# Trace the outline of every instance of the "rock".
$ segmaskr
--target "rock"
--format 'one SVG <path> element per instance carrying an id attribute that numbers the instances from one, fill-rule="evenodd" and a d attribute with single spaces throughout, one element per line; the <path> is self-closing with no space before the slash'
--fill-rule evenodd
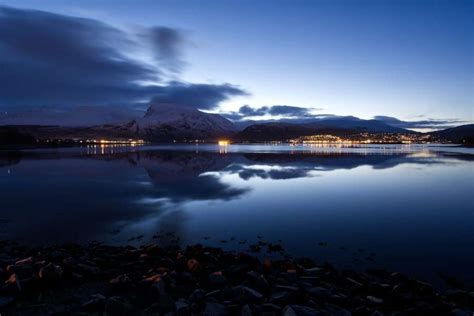
<path id="1" fill-rule="evenodd" d="M 261 247 L 257 244 L 253 244 L 248 247 L 250 247 L 250 251 L 256 253 L 261 251 Z"/>
<path id="2" fill-rule="evenodd" d="M 470 316 L 474 315 L 473 311 L 466 310 L 462 309 L 455 309 L 451 311 L 450 315 L 455 316 Z"/>
<path id="3" fill-rule="evenodd" d="M 192 272 L 196 272 L 201 269 L 200 268 L 199 262 L 195 259 L 189 259 L 187 262 L 187 269 Z"/>
<path id="4" fill-rule="evenodd" d="M 282 246 L 279 244 L 270 244 L 272 243 L 268 244 L 268 246 L 267 246 L 269 251 L 272 252 L 280 252 L 284 250 Z"/>
<path id="5" fill-rule="evenodd" d="M 253 285 L 254 286 L 261 290 L 265 291 L 269 289 L 269 285 L 266 279 L 262 274 L 252 270 L 252 271 L 247 272 L 247 276 L 249 280 Z"/>
<path id="6" fill-rule="evenodd" d="M 273 263 L 270 259 L 266 258 L 265 260 L 264 258 L 263 266 L 264 270 L 268 271 L 269 270 L 273 267 Z"/>
<path id="7" fill-rule="evenodd" d="M 347 270 L 341 271 L 327 264 L 317 267 L 311 259 L 294 259 L 288 256 L 263 262 L 258 257 L 245 253 L 230 252 L 217 248 L 195 245 L 183 249 L 176 245 L 161 247 L 156 246 L 118 247 L 94 243 L 88 246 L 76 245 L 54 246 L 31 249 L 24 247 L 0 248 L 0 274 L 6 282 L 0 293 L 0 308 L 2 314 L 15 314 L 17 308 L 21 308 L 21 312 L 35 309 L 35 314 L 58 314 L 133 315 L 239 315 L 243 316 L 262 315 L 306 316 L 311 315 L 335 315 L 340 316 L 361 315 L 383 316 L 382 311 L 392 315 L 471 315 L 474 304 L 474 293 L 466 289 L 449 290 L 440 295 L 430 284 L 408 278 L 402 274 L 374 270 L 368 273 Z M 61 287 L 44 287 L 56 281 L 61 281 Z M 107 299 L 101 294 L 92 293 L 107 293 L 114 296 Z M 272 245 L 262 242 L 257 246 Z"/>
<path id="8" fill-rule="evenodd" d="M 221 271 L 217 271 L 219 272 L 216 272 L 209 274 L 209 280 L 212 285 L 219 286 L 225 285 L 227 283 L 227 279 L 224 276 Z"/>
<path id="9" fill-rule="evenodd" d="M 5 282 L 5 284 L 10 285 L 15 289 L 18 291 L 22 291 L 22 286 L 18 276 L 15 273 L 11 275 L 10 276 Z"/>
<path id="10" fill-rule="evenodd" d="M 373 302 L 371 303 L 381 304 L 383 303 L 383 299 L 372 296 L 368 296 L 366 297 L 368 301 Z"/>
<path id="11" fill-rule="evenodd" d="M 159 311 L 160 315 L 164 315 L 165 314 L 174 312 L 176 304 L 175 303 L 173 299 L 169 295 L 165 294 L 161 294 L 159 298 L 158 304 L 159 306 Z"/>
<path id="12" fill-rule="evenodd" d="M 223 305 L 218 303 L 206 303 L 205 308 L 203 315 L 208 316 L 224 316 L 228 315 L 228 311 L 226 307 L 226 306 Z"/>
<path id="13" fill-rule="evenodd" d="M 189 305 L 187 301 L 183 299 L 179 299 L 179 300 L 175 302 L 175 314 L 179 316 L 182 316 L 190 314 Z"/>
<path id="14" fill-rule="evenodd" d="M 330 304 L 326 304 L 325 308 L 325 312 L 330 315 L 337 316 L 351 316 L 352 314 L 348 310 L 336 305 Z"/>
<path id="15" fill-rule="evenodd" d="M 243 306 L 241 310 L 241 316 L 252 316 L 252 312 L 250 306 L 247 304 Z"/>
<path id="16" fill-rule="evenodd" d="M 132 282 L 128 275 L 127 274 L 123 274 L 114 278 L 109 281 L 110 285 L 111 285 L 115 288 L 125 288 L 129 286 Z"/>
<path id="17" fill-rule="evenodd" d="M 159 294 L 165 294 L 166 292 L 166 286 L 165 282 L 160 274 L 155 274 L 153 275 L 148 277 L 143 280 L 144 283 L 149 284 L 150 284 L 152 288 L 156 290 Z"/>
<path id="18" fill-rule="evenodd" d="M 274 293 L 270 296 L 269 302 L 279 304 L 283 304 L 287 302 L 290 296 L 290 293 L 285 291 L 282 291 Z"/>
<path id="19" fill-rule="evenodd" d="M 114 316 L 129 315 L 132 309 L 131 305 L 123 298 L 118 296 L 115 296 L 110 298 L 106 301 L 105 308 L 105 315 Z"/>
<path id="20" fill-rule="evenodd" d="M 76 261 L 73 257 L 69 256 L 70 257 L 67 257 L 62 260 L 62 264 L 63 268 L 67 271 L 71 271 L 74 270 L 74 269 L 77 264 L 77 259 Z"/>
<path id="21" fill-rule="evenodd" d="M 63 271 L 62 269 L 59 265 L 55 265 L 55 264 L 50 263 L 45 266 L 41 268 L 38 274 L 39 278 L 43 281 L 48 282 L 57 282 L 61 280 L 63 275 Z"/>
<path id="22" fill-rule="evenodd" d="M 14 298 L 10 297 L 0 296 L 0 308 L 5 307 L 11 304 L 14 300 Z"/>
<path id="23" fill-rule="evenodd" d="M 205 297 L 206 296 L 206 292 L 202 289 L 196 289 L 191 293 L 189 297 L 189 301 L 194 302 L 198 302 L 202 301 Z"/>
<path id="24" fill-rule="evenodd" d="M 216 290 L 206 293 L 206 298 L 210 298 L 211 297 L 215 298 L 219 296 L 219 295 L 223 293 L 221 292 L 224 291 L 219 289 L 217 290 Z"/>
<path id="25" fill-rule="evenodd" d="M 288 291 L 295 292 L 299 290 L 299 288 L 295 286 L 280 285 L 276 285 L 275 288 L 276 289 Z"/>
<path id="26" fill-rule="evenodd" d="M 303 270 L 306 272 L 304 273 L 313 274 L 317 274 L 321 272 L 322 270 L 322 268 L 318 267 L 312 267 L 314 268 L 310 268 Z"/>
<path id="27" fill-rule="evenodd" d="M 253 289 L 244 286 L 243 289 L 246 296 L 249 300 L 254 301 L 259 301 L 263 299 L 263 295 L 259 292 Z"/>
<path id="28" fill-rule="evenodd" d="M 298 305 L 288 305 L 282 310 L 281 315 L 284 316 L 319 316 L 323 315 L 322 313 L 312 308 L 306 306 Z"/>
<path id="29" fill-rule="evenodd" d="M 321 287 L 313 287 L 309 289 L 308 288 L 307 292 L 312 295 L 319 298 L 326 298 L 330 296 L 331 296 L 331 291 L 328 289 Z"/>
<path id="30" fill-rule="evenodd" d="M 279 306 L 274 304 L 268 303 L 261 305 L 260 307 L 262 314 L 269 313 L 273 315 L 279 314 L 282 308 Z"/>
<path id="31" fill-rule="evenodd" d="M 432 285 L 422 281 L 417 280 L 413 282 L 415 283 L 414 284 L 416 291 L 426 294 L 430 294 L 434 292 Z"/>
<path id="32" fill-rule="evenodd" d="M 15 264 L 16 265 L 31 264 L 32 262 L 32 257 L 27 257 L 27 258 L 16 261 Z"/>
<path id="33" fill-rule="evenodd" d="M 80 263 L 76 266 L 81 273 L 95 276 L 96 275 L 100 274 L 100 270 L 98 267 L 87 264 Z"/>
<path id="34" fill-rule="evenodd" d="M 346 279 L 349 283 L 351 286 L 356 287 L 363 287 L 363 284 L 362 283 L 357 281 L 352 278 L 348 278 L 350 277 L 346 278 Z"/>
<path id="35" fill-rule="evenodd" d="M 444 292 L 444 294 L 447 298 L 450 301 L 466 305 L 470 305 L 474 306 L 474 293 L 461 290 L 451 289 L 448 290 Z"/>
<path id="36" fill-rule="evenodd" d="M 103 308 L 105 304 L 106 298 L 106 297 L 101 294 L 96 294 L 92 296 L 91 295 L 90 300 L 89 300 L 81 305 L 81 309 L 86 312 L 97 312 L 102 311 Z"/>

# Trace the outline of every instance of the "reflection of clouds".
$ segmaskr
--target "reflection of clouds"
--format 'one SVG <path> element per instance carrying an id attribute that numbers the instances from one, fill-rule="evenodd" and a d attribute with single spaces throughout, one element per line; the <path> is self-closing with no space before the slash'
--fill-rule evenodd
<path id="1" fill-rule="evenodd" d="M 152 193 L 154 197 L 161 196 L 175 203 L 193 200 L 229 200 L 237 197 L 247 192 L 248 189 L 234 188 L 229 184 L 221 182 L 219 177 L 217 177 L 213 174 L 205 174 L 192 177 L 179 177 L 174 180 L 176 181 L 163 181 L 158 177 L 153 178 L 152 174 L 150 176 L 153 180 L 154 189 Z"/>
<path id="2" fill-rule="evenodd" d="M 269 165 L 284 167 L 291 167 L 297 169 L 309 171 L 311 170 L 326 171 L 330 171 L 342 169 L 353 169 L 362 166 L 370 166 L 375 169 L 387 169 L 395 167 L 401 164 L 408 163 L 424 165 L 429 164 L 442 164 L 451 162 L 446 157 L 457 159 L 459 155 L 461 160 L 468 159 L 463 156 L 474 158 L 474 155 L 464 154 L 462 155 L 450 153 L 447 157 L 444 154 L 431 152 L 434 155 L 415 155 L 411 153 L 385 154 L 371 154 L 339 153 L 309 154 L 305 153 L 283 154 L 245 154 L 249 164 L 261 163 L 265 163 Z"/>
<path id="3" fill-rule="evenodd" d="M 427 152 L 388 154 L 326 153 L 322 154 L 290 152 L 264 153 L 232 153 L 221 155 L 216 152 L 166 151 L 148 150 L 117 152 L 113 154 L 89 154 L 73 149 L 38 151 L 28 151 L 13 155 L 0 152 L 0 162 L 13 165 L 11 175 L 0 177 L 0 198 L 2 202 L 2 217 L 13 220 L 6 228 L 10 234 L 34 239 L 40 236 L 44 240 L 86 240 L 90 238 L 102 238 L 117 227 L 125 233 L 152 231 L 161 227 L 171 227 L 175 231 L 183 231 L 187 204 L 194 201 L 227 201 L 244 196 L 254 188 L 249 181 L 243 185 L 237 181 L 227 181 L 226 176 L 233 175 L 243 180 L 258 179 L 286 181 L 285 180 L 317 176 L 315 170 L 319 174 L 336 170 L 348 170 L 362 166 L 369 166 L 375 169 L 390 169 L 405 163 L 417 168 L 433 164 L 451 164 L 474 161 L 474 155 L 463 153 L 439 153 Z"/>
<path id="4" fill-rule="evenodd" d="M 139 165 L 144 167 L 153 185 L 153 197 L 163 197 L 173 202 L 182 202 L 192 200 L 227 200 L 235 198 L 245 193 L 247 189 L 234 188 L 229 184 L 221 182 L 219 178 L 209 172 L 222 170 L 233 161 L 232 157 L 206 153 L 199 154 L 186 152 L 184 153 L 156 153 L 152 154 L 148 153 L 145 158 L 139 160 Z"/>
<path id="5" fill-rule="evenodd" d="M 275 165 L 251 165 L 233 164 L 233 165 L 225 169 L 225 171 L 231 174 L 237 174 L 241 179 L 246 180 L 257 177 L 258 178 L 265 179 L 280 180 L 298 178 L 306 177 L 310 176 L 309 172 L 314 170 L 314 168 L 310 166 L 302 166 L 298 167 L 290 166 L 287 167 Z"/>

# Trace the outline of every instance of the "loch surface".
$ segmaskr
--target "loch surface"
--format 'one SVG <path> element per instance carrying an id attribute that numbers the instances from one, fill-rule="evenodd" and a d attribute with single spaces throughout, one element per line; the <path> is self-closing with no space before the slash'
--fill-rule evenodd
<path id="1" fill-rule="evenodd" d="M 259 236 L 268 241 L 281 243 L 288 252 L 296 256 L 309 256 L 347 268 L 386 267 L 432 281 L 439 272 L 457 277 L 471 284 L 474 278 L 474 149 L 452 146 L 386 145 L 345 148 L 336 146 L 198 145 L 181 145 L 129 147 L 119 146 L 97 146 L 57 149 L 42 149 L 0 152 L 0 239 L 16 240 L 27 244 L 100 241 L 112 244 L 139 244 L 153 241 L 152 236 L 162 231 L 175 233 L 182 245 L 199 242 L 231 249 L 247 249 L 249 243 L 257 241 Z M 129 240 L 143 234 L 139 240 Z"/>

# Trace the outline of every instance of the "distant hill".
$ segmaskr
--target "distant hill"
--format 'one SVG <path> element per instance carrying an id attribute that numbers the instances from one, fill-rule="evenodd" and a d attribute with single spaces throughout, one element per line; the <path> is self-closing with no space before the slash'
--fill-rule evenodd
<path id="1" fill-rule="evenodd" d="M 438 131 L 430 133 L 432 135 L 442 139 L 448 140 L 454 143 L 465 144 L 470 145 L 474 145 L 474 124 L 467 124 L 469 125 L 464 125 L 456 127 Z"/>
<path id="2" fill-rule="evenodd" d="M 109 124 L 94 125 L 93 119 L 90 126 L 26 125 L 0 126 L 0 142 L 7 144 L 31 142 L 35 139 L 58 138 L 68 139 L 73 138 L 127 138 L 142 139 L 152 142 L 165 142 L 198 140 L 215 141 L 220 138 L 229 137 L 236 141 L 253 142 L 271 141 L 275 140 L 282 141 L 303 136 L 322 134 L 329 134 L 337 136 L 344 136 L 363 132 L 376 133 L 416 133 L 376 119 L 366 120 L 351 116 L 331 116 L 308 118 L 297 120 L 284 119 L 277 121 L 240 121 L 235 124 L 231 121 L 218 114 L 206 113 L 192 107 L 176 106 L 172 104 L 152 104 L 142 117 Z M 474 124 L 471 124 L 430 133 L 429 134 L 440 140 L 446 140 L 456 143 L 473 144 Z M 48 121 L 55 122 L 59 119 L 55 115 L 53 120 L 45 120 L 39 119 L 39 122 Z M 114 120 L 123 117 L 111 114 L 109 119 Z M 90 114 L 89 108 L 84 108 L 80 112 Z M 66 122 L 74 122 L 73 118 L 68 118 Z M 102 112 L 92 112 L 98 115 Z"/>
<path id="3" fill-rule="evenodd" d="M 31 144 L 35 143 L 35 138 L 30 134 L 23 132 L 16 128 L 11 126 L 0 126 L 0 145 L 23 144 Z"/>
<path id="4" fill-rule="evenodd" d="M 299 124 L 281 123 L 265 123 L 263 124 L 255 124 L 246 128 L 235 136 L 235 139 L 239 141 L 258 142 L 278 140 L 284 141 L 290 139 L 302 136 L 312 135 L 320 133 L 329 134 L 340 134 L 350 131 L 341 129 L 337 130 L 335 129 L 327 130 L 329 129 L 312 128 L 311 126 Z"/>
<path id="5" fill-rule="evenodd" d="M 236 135 L 235 138 L 240 141 L 268 141 L 275 140 L 282 141 L 298 137 L 319 134 L 329 134 L 339 136 L 364 132 L 377 133 L 415 133 L 415 132 L 404 129 L 391 126 L 376 120 L 364 120 L 353 117 L 339 117 L 333 118 L 313 120 L 309 122 L 297 124 L 282 122 L 276 122 L 250 125 Z"/>
<path id="6" fill-rule="evenodd" d="M 221 137 L 230 137 L 236 133 L 234 124 L 230 121 L 220 115 L 202 112 L 195 108 L 178 106 L 166 104 L 151 105 L 143 117 L 123 123 L 73 127 L 59 126 L 23 125 L 19 125 L 15 126 L 15 130 L 27 134 L 31 134 L 38 138 L 91 138 L 95 139 L 106 138 L 127 138 L 142 139 L 154 142 L 168 142 L 190 140 L 198 139 L 203 140 L 214 141 Z"/>

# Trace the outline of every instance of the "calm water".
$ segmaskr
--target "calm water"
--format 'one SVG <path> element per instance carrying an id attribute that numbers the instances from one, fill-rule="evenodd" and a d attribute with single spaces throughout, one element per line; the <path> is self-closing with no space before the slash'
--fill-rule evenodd
<path id="1" fill-rule="evenodd" d="M 150 241 L 153 234 L 162 230 L 173 232 L 180 237 L 182 244 L 199 242 L 235 249 L 247 248 L 233 240 L 223 244 L 220 240 L 234 237 L 238 240 L 257 241 L 257 234 L 271 241 L 283 240 L 283 245 L 291 254 L 309 256 L 332 262 L 341 267 L 363 268 L 371 266 L 382 266 L 406 272 L 432 281 L 437 272 L 444 272 L 472 283 L 474 277 L 474 149 L 442 146 L 373 146 L 354 148 L 231 145 L 225 149 L 210 145 L 127 147 L 97 147 L 0 152 L 0 238 L 16 239 L 26 243 L 85 242 L 96 240 L 117 244 L 126 243 L 132 236 L 143 235 L 142 243 Z M 375 262 L 366 261 L 367 253 L 374 253 Z"/>

